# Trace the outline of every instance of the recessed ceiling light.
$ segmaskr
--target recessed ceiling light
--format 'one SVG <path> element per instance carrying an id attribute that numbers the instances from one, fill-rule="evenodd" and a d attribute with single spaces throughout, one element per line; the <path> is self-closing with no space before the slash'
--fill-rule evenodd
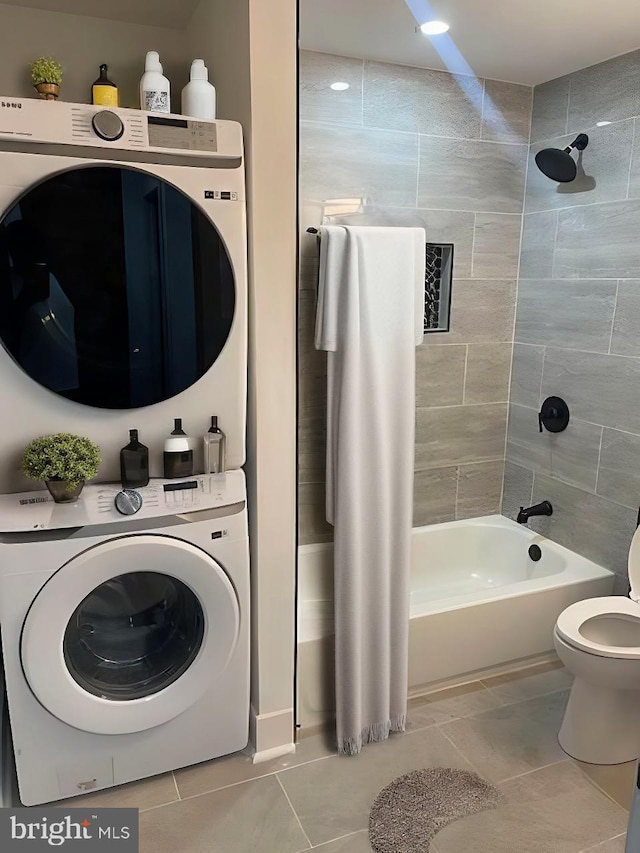
<path id="1" fill-rule="evenodd" d="M 335 82 L 331 84 L 330 88 L 335 91 L 344 91 L 350 88 L 350 84 L 343 82 Z"/>
<path id="2" fill-rule="evenodd" d="M 597 126 L 600 127 L 606 126 L 611 124 L 613 122 L 609 121 L 599 121 L 598 123 L 597 121 Z"/>
<path id="3" fill-rule="evenodd" d="M 424 35 L 436 35 L 446 33 L 450 28 L 449 24 L 435 20 L 426 22 L 419 27 Z"/>

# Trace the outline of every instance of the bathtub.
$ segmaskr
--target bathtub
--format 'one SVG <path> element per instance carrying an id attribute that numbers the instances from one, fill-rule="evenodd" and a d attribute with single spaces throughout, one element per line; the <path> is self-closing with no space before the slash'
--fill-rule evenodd
<path id="1" fill-rule="evenodd" d="M 614 573 L 506 518 L 499 515 L 414 528 L 412 542 L 409 677 L 410 692 L 416 694 L 446 683 L 469 680 L 479 673 L 553 654 L 553 629 L 559 613 L 569 605 L 582 599 L 612 594 Z M 333 547 L 330 543 L 299 547 L 298 624 L 298 721 L 303 726 L 319 724 L 333 713 Z M 543 552 L 540 561 L 533 561 L 527 551 L 535 543 Z"/>

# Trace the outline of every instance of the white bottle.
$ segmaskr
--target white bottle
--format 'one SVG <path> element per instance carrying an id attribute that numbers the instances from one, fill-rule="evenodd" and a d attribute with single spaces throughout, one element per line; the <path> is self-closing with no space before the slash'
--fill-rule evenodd
<path id="1" fill-rule="evenodd" d="M 149 51 L 146 55 L 145 70 L 140 83 L 140 102 L 142 110 L 153 112 L 170 113 L 170 82 L 163 74 L 163 67 L 159 60 L 159 54 L 155 51 Z"/>
<path id="2" fill-rule="evenodd" d="M 195 59 L 191 64 L 190 81 L 182 90 L 182 115 L 205 120 L 211 120 L 216 118 L 216 91 L 214 86 L 208 82 L 208 71 L 203 59 Z"/>

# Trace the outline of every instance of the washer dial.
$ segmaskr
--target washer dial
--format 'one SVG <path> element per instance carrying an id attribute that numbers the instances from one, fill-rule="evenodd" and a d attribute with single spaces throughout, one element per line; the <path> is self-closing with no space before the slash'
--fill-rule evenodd
<path id="1" fill-rule="evenodd" d="M 135 515 L 141 508 L 143 503 L 143 499 L 139 492 L 132 489 L 124 489 L 116 495 L 114 503 L 116 510 L 121 514 L 127 516 Z"/>
<path id="2" fill-rule="evenodd" d="M 107 141 L 116 141 L 122 137 L 124 133 L 124 125 L 120 117 L 114 112 L 108 110 L 104 110 L 94 114 L 92 118 L 92 126 L 97 136 L 101 139 Z"/>

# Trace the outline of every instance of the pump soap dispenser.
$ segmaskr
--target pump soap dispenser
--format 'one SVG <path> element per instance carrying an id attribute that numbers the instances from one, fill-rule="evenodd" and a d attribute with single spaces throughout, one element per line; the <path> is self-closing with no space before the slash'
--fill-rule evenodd
<path id="1" fill-rule="evenodd" d="M 182 89 L 182 115 L 204 120 L 214 120 L 216 116 L 216 89 L 208 80 L 208 69 L 202 59 L 195 59 L 191 65 L 190 82 Z"/>
<path id="2" fill-rule="evenodd" d="M 164 465 L 164 474 L 165 480 L 193 476 L 193 450 L 190 446 L 189 440 L 182 428 L 182 419 L 174 419 L 174 429 L 165 441 L 163 457 Z"/>
<path id="3" fill-rule="evenodd" d="M 138 429 L 131 429 L 129 433 L 130 441 L 120 452 L 121 481 L 123 489 L 134 489 L 147 486 L 149 482 L 149 449 L 138 440 Z"/>
<path id="4" fill-rule="evenodd" d="M 211 416 L 211 426 L 204 436 L 204 448 L 205 470 L 206 474 L 215 473 L 224 473 L 225 469 L 226 441 L 226 437 L 218 425 L 218 418 L 215 416 Z"/>

